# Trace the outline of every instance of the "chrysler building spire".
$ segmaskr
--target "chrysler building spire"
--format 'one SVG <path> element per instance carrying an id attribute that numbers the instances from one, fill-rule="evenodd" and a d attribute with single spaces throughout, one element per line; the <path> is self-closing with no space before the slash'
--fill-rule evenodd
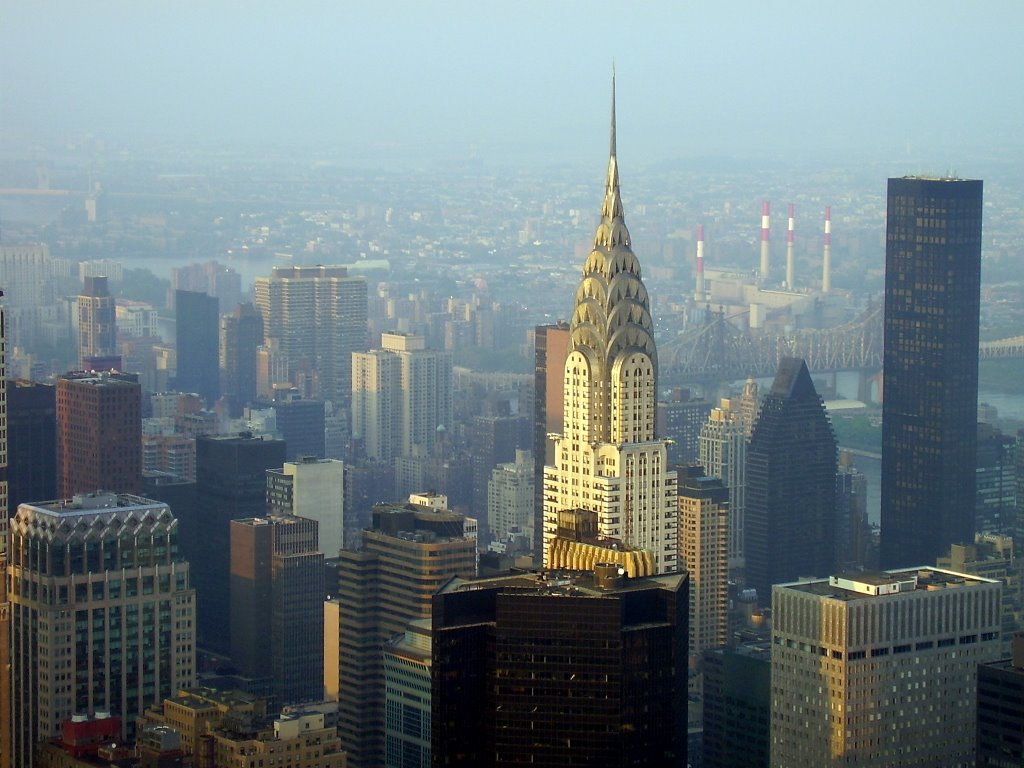
<path id="1" fill-rule="evenodd" d="M 555 465 L 545 467 L 545 551 L 556 533 L 559 510 L 586 509 L 597 512 L 599 533 L 651 552 L 658 573 L 676 568 L 675 473 L 667 470 L 666 442 L 655 437 L 657 389 L 657 358 L 648 293 L 642 280 L 640 264 L 632 250 L 620 194 L 616 139 L 615 80 L 613 71 L 609 162 L 600 222 L 576 292 L 564 380 L 564 432 L 555 438 Z"/>

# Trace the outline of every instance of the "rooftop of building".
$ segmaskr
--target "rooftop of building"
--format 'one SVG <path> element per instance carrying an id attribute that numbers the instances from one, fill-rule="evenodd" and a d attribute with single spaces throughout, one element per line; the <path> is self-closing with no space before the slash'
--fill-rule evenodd
<path id="1" fill-rule="evenodd" d="M 109 387 L 138 386 L 138 378 L 136 374 L 124 373 L 117 371 L 70 371 L 60 376 L 60 380 L 99 387 Z"/>
<path id="2" fill-rule="evenodd" d="M 189 709 L 202 710 L 213 707 L 230 708 L 247 707 L 256 703 L 257 697 L 238 689 L 228 690 L 220 690 L 210 687 L 203 686 L 179 691 L 178 695 L 170 700 L 175 704 Z"/>
<path id="3" fill-rule="evenodd" d="M 851 600 L 880 597 L 903 593 L 925 591 L 929 592 L 999 583 L 995 580 L 938 568 L 923 566 L 917 568 L 855 572 L 832 576 L 827 579 L 817 579 L 776 585 L 775 588 L 802 592 L 839 600 Z"/>
<path id="4" fill-rule="evenodd" d="M 78 515 L 83 516 L 105 511 L 120 510 L 126 511 L 137 510 L 147 510 L 155 508 L 168 508 L 164 502 L 132 494 L 111 492 L 99 490 L 90 493 L 76 494 L 71 498 L 20 504 L 19 508 L 28 508 L 34 511 L 67 517 Z"/>
<path id="5" fill-rule="evenodd" d="M 454 577 L 439 590 L 437 594 L 447 594 L 495 588 L 501 588 L 523 594 L 529 593 L 555 597 L 588 597 L 601 598 L 619 594 L 657 588 L 677 591 L 687 579 L 686 571 L 647 577 L 633 578 L 626 577 L 623 569 L 616 565 L 600 564 L 592 571 L 566 570 L 515 572 L 487 578 L 469 579 Z"/>

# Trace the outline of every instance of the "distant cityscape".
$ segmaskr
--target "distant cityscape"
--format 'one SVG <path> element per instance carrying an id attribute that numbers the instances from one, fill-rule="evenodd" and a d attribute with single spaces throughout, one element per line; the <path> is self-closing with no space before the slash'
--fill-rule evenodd
<path id="1" fill-rule="evenodd" d="M 609 157 L 602 187 L 597 168 L 376 170 L 296 155 L 146 154 L 83 137 L 25 159 L 0 155 L 0 545 L 0 768 L 272 768 L 459 766 L 996 766 L 1024 764 L 1024 285 L 1019 274 L 1024 188 L 944 176 L 889 176 L 886 168 L 798 169 L 774 179 L 738 170 L 632 167 L 617 138 L 613 77 Z"/>

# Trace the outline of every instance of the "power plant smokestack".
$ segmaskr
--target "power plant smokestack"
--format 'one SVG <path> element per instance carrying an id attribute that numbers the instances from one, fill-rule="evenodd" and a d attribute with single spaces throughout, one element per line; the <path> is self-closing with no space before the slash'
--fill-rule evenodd
<path id="1" fill-rule="evenodd" d="M 704 267 L 704 229 L 702 224 L 698 225 L 697 234 L 696 276 L 696 281 L 694 297 L 696 301 L 704 301 L 706 297 L 705 292 Z"/>
<path id="2" fill-rule="evenodd" d="M 795 268 L 794 245 L 795 205 L 790 203 L 788 207 L 787 251 L 786 266 L 786 288 L 791 291 L 795 289 Z"/>
<path id="3" fill-rule="evenodd" d="M 823 261 L 822 282 L 822 293 L 829 293 L 831 288 L 831 279 L 830 275 L 831 263 L 831 207 L 827 206 L 825 210 L 824 235 Z"/>
<path id="4" fill-rule="evenodd" d="M 766 281 L 768 277 L 769 267 L 769 243 L 770 221 L 770 201 L 764 201 L 762 207 L 761 247 L 760 258 L 760 268 L 759 275 L 762 282 Z"/>

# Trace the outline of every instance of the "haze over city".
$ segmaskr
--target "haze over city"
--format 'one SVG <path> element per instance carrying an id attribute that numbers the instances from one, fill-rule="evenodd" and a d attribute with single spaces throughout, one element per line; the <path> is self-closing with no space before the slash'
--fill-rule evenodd
<path id="1" fill-rule="evenodd" d="M 1016 55 L 1024 7 L 1009 0 L 976 5 L 945 1 L 829 3 L 593 2 L 313 2 L 244 4 L 231 2 L 109 2 L 93 4 L 45 0 L 31 3 L 6 2 L 0 32 L 1 94 L 5 142 L 88 133 L 121 143 L 166 142 L 176 145 L 329 149 L 354 162 L 397 160 L 413 165 L 474 159 L 494 163 L 579 161 L 599 154 L 604 141 L 591 125 L 606 100 L 607 75 L 614 59 L 620 76 L 621 146 L 634 163 L 705 157 L 739 158 L 755 164 L 871 158 L 943 173 L 969 158 L 1001 157 L 1021 144 L 1024 107 L 1013 95 L 1024 90 L 1024 74 Z"/>
<path id="2" fill-rule="evenodd" d="M 293 768 L 560 767 L 797 768 L 838 765 L 982 766 L 1024 763 L 1024 71 L 1018 62 L 1024 3 L 903 0 L 852 2 L 440 2 L 0 1 L 0 768 L 214 768 L 287 762 Z"/>

